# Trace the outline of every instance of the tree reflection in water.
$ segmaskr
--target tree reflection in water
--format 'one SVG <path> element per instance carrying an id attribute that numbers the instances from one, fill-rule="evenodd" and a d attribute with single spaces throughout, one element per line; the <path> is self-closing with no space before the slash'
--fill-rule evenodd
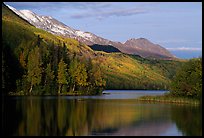
<path id="1" fill-rule="evenodd" d="M 175 121 L 176 124 L 178 129 L 184 134 L 182 135 L 191 136 L 202 136 L 202 108 L 200 105 L 199 107 L 195 106 L 183 106 L 182 108 L 178 106 L 172 106 L 171 116 L 173 121 Z"/>
<path id="2" fill-rule="evenodd" d="M 41 135 L 57 136 L 85 135 L 160 135 L 172 126 L 172 121 L 175 122 L 180 131 L 182 131 L 183 135 L 202 135 L 201 111 L 198 107 L 184 106 L 179 106 L 164 104 L 148 104 L 138 103 L 133 100 L 111 100 L 89 99 L 69 99 L 58 97 L 51 97 L 47 98 L 37 97 L 26 97 L 13 100 L 9 106 L 5 104 L 5 111 L 10 115 L 6 117 L 6 113 L 5 114 L 4 119 L 5 135 L 32 135 L 36 136 Z M 13 117 L 15 113 L 16 118 Z"/>

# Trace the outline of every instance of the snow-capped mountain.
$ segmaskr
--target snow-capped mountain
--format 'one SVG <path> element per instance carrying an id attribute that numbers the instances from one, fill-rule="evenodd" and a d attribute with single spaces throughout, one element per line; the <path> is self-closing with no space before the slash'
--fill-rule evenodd
<path id="1" fill-rule="evenodd" d="M 66 37 L 70 37 L 78 40 L 88 45 L 96 44 L 104 44 L 104 43 L 108 44 L 109 40 L 107 40 L 105 39 L 88 32 L 84 32 L 79 30 L 74 29 L 53 18 L 49 16 L 46 16 L 38 15 L 31 11 L 27 10 L 19 10 L 19 11 L 12 7 L 8 5 L 7 5 L 10 9 L 21 17 L 26 20 L 30 23 L 36 27 L 47 31 L 54 34 L 58 35 L 62 35 Z"/>
<path id="2" fill-rule="evenodd" d="M 67 37 L 73 38 L 85 44 L 90 46 L 96 44 L 107 46 L 107 45 L 111 45 L 116 48 L 120 50 L 121 52 L 129 54 L 135 54 L 139 55 L 143 57 L 154 57 L 159 58 L 157 57 L 166 58 L 174 58 L 175 56 L 173 55 L 167 50 L 159 45 L 151 43 L 149 40 L 145 39 L 132 39 L 128 40 L 124 43 L 111 41 L 112 40 L 105 39 L 94 34 L 89 32 L 85 32 L 78 30 L 72 28 L 53 18 L 49 16 L 46 16 L 38 15 L 31 11 L 27 10 L 18 10 L 8 5 L 7 5 L 11 10 L 21 17 L 26 20 L 31 24 L 38 28 L 42 29 L 56 35 L 61 35 Z"/>

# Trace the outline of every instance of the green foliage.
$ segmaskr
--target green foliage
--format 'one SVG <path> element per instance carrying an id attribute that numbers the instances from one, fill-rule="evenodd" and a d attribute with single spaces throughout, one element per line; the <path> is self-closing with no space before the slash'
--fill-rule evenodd
<path id="1" fill-rule="evenodd" d="M 140 101 L 153 102 L 168 103 L 183 104 L 198 105 L 198 106 L 200 105 L 199 100 L 185 97 L 176 97 L 174 96 L 170 93 L 165 93 L 167 94 L 156 96 L 143 96 L 138 98 L 137 100 Z"/>
<path id="2" fill-rule="evenodd" d="M 122 100 L 79 100 L 73 99 L 68 101 L 67 98 L 53 98 L 49 100 L 46 98 L 41 97 L 39 98 L 20 98 L 11 102 L 10 100 L 6 101 L 2 106 L 4 110 L 2 113 L 3 115 L 2 123 L 14 122 L 12 127 L 9 125 L 3 125 L 5 129 L 4 128 L 3 134 L 10 135 L 26 136 L 35 135 L 43 136 L 58 135 L 62 136 L 83 135 L 90 135 L 93 131 L 102 134 L 108 134 L 101 130 L 106 130 L 106 132 L 111 129 L 112 130 L 117 130 L 124 126 L 132 126 L 134 122 L 134 124 L 141 124 L 141 120 L 147 122 L 146 126 L 150 125 L 150 128 L 152 128 L 152 123 L 154 123 L 153 127 L 162 126 L 161 130 L 164 130 L 165 126 L 161 125 L 161 119 L 166 119 L 164 121 L 172 121 L 176 126 L 180 134 L 187 136 L 202 136 L 202 107 L 200 108 L 194 105 L 162 104 L 144 104 L 143 102 L 139 102 L 134 99 Z M 156 133 L 151 133 L 156 135 L 158 131 L 154 132 Z M 91 126 L 88 130 L 87 126 Z"/>
<path id="3" fill-rule="evenodd" d="M 105 52 L 100 52 L 94 51 L 86 45 L 81 43 L 74 39 L 57 36 L 38 28 L 36 28 L 10 11 L 7 7 L 2 6 L 2 32 L 3 54 L 2 68 L 3 72 L 2 78 L 3 82 L 3 87 L 9 91 L 20 92 L 26 94 L 33 89 L 32 94 L 56 94 L 57 89 L 60 94 L 72 93 L 74 94 L 100 94 L 103 88 L 110 89 L 168 89 L 168 87 L 172 77 L 175 73 L 176 67 L 180 66 L 181 62 L 173 61 L 151 60 L 121 53 L 113 53 L 109 54 Z"/>
<path id="4" fill-rule="evenodd" d="M 173 107 L 172 108 L 171 117 L 174 122 L 175 120 L 176 125 L 181 132 L 182 132 L 184 136 L 202 136 L 202 106 L 199 107 L 199 111 L 196 106 L 184 106 L 183 108 L 179 108 L 179 106 L 175 106 Z"/>
<path id="5" fill-rule="evenodd" d="M 28 57 L 27 70 L 28 70 L 27 74 L 27 78 L 28 82 L 32 83 L 31 84 L 31 87 L 29 92 L 31 93 L 32 89 L 32 87 L 40 84 L 42 75 L 42 69 L 41 64 L 42 66 L 40 51 L 39 53 L 39 48 L 38 46 L 34 48 L 30 53 Z"/>
<path id="6" fill-rule="evenodd" d="M 51 68 L 51 64 L 49 64 L 51 63 L 47 64 L 47 66 L 45 70 L 45 86 L 46 90 L 45 90 L 48 94 L 52 89 L 52 88 L 55 76 L 54 77 L 54 72 Z"/>
<path id="7" fill-rule="evenodd" d="M 87 73 L 87 83 L 88 87 L 87 94 L 101 94 L 102 90 L 104 89 L 106 85 L 106 81 L 105 81 L 103 73 L 101 69 L 100 64 L 92 62 L 94 61 L 90 59 L 88 59 L 86 63 Z"/>
<path id="8" fill-rule="evenodd" d="M 58 83 L 61 84 L 68 84 L 67 79 L 68 74 L 67 73 L 67 67 L 66 63 L 63 63 L 65 62 L 61 59 L 58 65 Z"/>
<path id="9" fill-rule="evenodd" d="M 8 44 L 3 41 L 2 54 L 2 83 L 3 93 L 6 94 L 10 91 L 13 91 L 13 93 L 16 89 L 16 80 L 21 78 L 23 72 L 20 65 L 19 66 L 19 62 L 15 55 L 13 50 L 10 48 Z"/>
<path id="10" fill-rule="evenodd" d="M 175 76 L 171 84 L 171 93 L 176 96 L 180 96 L 194 98 L 198 98 L 196 99 L 202 98 L 202 58 L 194 58 L 196 59 L 191 59 L 187 62 L 177 71 Z"/>
<path id="11" fill-rule="evenodd" d="M 89 86 L 90 82 L 87 81 L 88 77 L 88 74 L 85 61 L 80 62 L 80 57 L 85 52 L 88 54 L 84 55 L 90 57 L 93 52 L 88 46 L 84 45 L 73 39 L 60 37 L 34 27 L 24 20 L 19 17 L 5 6 L 6 5 L 2 4 L 2 14 L 3 18 L 2 22 L 3 48 L 3 66 L 2 64 L 3 74 L 2 78 L 3 82 L 3 88 L 9 91 L 15 91 L 18 93 L 22 93 L 27 94 L 29 90 L 29 92 L 34 95 L 39 94 L 55 94 L 56 88 L 59 87 L 59 92 L 67 93 L 68 88 L 73 87 L 73 91 L 75 88 L 80 93 L 87 90 Z M 69 54 L 73 54 L 74 52 L 76 61 L 70 62 L 70 58 Z M 17 85 L 17 89 L 16 87 L 12 85 Z M 60 61 L 61 58 L 64 61 Z"/>
<path id="12" fill-rule="evenodd" d="M 64 63 L 63 59 L 61 59 L 58 65 L 58 77 L 57 75 L 58 79 L 59 80 L 57 80 L 59 84 L 59 89 L 58 93 L 62 92 L 61 91 L 61 87 L 66 84 L 68 84 L 67 78 L 68 76 L 67 69 L 67 65 L 68 64 Z"/>
<path id="13" fill-rule="evenodd" d="M 3 3 L 2 4 L 2 19 L 18 23 L 18 24 L 22 24 L 26 26 L 31 26 L 31 24 L 25 20 L 21 18 L 12 11 Z"/>
<path id="14" fill-rule="evenodd" d="M 97 87 L 103 87 L 107 84 L 106 83 L 103 77 L 101 69 L 99 64 L 94 64 L 93 63 L 92 68 L 90 71 L 90 76 L 89 76 L 91 80 L 92 84 L 93 85 Z"/>
<path id="15" fill-rule="evenodd" d="M 135 59 L 141 64 L 149 66 L 152 70 L 158 70 L 159 68 L 159 72 L 166 77 L 170 79 L 172 79 L 175 74 L 177 69 L 183 64 L 183 62 L 174 60 L 166 60 L 150 59 L 142 58 L 142 57 L 135 55 L 128 55 L 132 58 Z"/>
<path id="16" fill-rule="evenodd" d="M 106 89 L 157 89 L 155 90 L 162 89 L 168 89 L 171 81 L 172 76 L 177 68 L 178 67 L 183 63 L 179 61 L 157 60 L 149 59 L 145 59 L 140 57 L 119 53 L 104 54 L 100 53 L 102 54 L 93 60 L 98 63 L 100 63 L 100 66 L 106 81 Z"/>
<path id="17" fill-rule="evenodd" d="M 75 55 L 71 61 L 69 71 L 71 77 L 70 79 L 72 86 L 73 84 L 73 90 L 72 88 L 73 92 L 75 90 L 75 86 L 87 86 L 88 82 L 87 84 L 87 79 L 88 77 L 85 64 L 79 62 L 77 58 L 76 59 Z"/>
<path id="18" fill-rule="evenodd" d="M 80 65 L 79 63 L 77 67 L 75 79 L 76 81 L 79 86 L 86 86 L 87 84 L 87 80 L 86 82 L 87 78 L 87 74 L 85 66 L 82 62 Z"/>

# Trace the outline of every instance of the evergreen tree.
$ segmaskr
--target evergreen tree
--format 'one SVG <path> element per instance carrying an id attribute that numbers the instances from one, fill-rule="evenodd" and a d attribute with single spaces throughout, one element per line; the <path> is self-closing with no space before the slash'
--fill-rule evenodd
<path id="1" fill-rule="evenodd" d="M 6 75 L 5 68 L 5 63 L 4 54 L 2 50 L 2 88 L 3 92 L 5 92 L 6 85 L 5 76 Z M 4 94 L 5 93 L 3 93 L 3 94 Z"/>
<path id="2" fill-rule="evenodd" d="M 5 43 L 3 43 L 2 52 L 2 78 L 4 89 L 4 93 L 7 94 L 8 92 L 12 92 L 16 90 L 16 80 L 20 79 L 20 78 L 23 73 L 22 68 L 20 66 L 18 59 L 10 47 L 10 46 Z"/>
<path id="3" fill-rule="evenodd" d="M 47 66 L 45 70 L 45 86 L 47 91 L 50 92 L 50 90 L 52 87 L 53 81 L 55 76 L 54 75 L 54 71 L 51 70 L 51 64 L 49 64 L 51 63 L 47 64 Z"/>
<path id="4" fill-rule="evenodd" d="M 24 53 L 22 50 L 19 56 L 19 60 L 20 64 L 24 70 L 26 67 L 26 65 Z"/>
<path id="5" fill-rule="evenodd" d="M 76 81 L 75 79 L 77 67 L 77 60 L 75 56 L 74 56 L 71 61 L 70 64 L 69 68 L 70 80 L 70 84 L 72 87 L 72 91 L 76 90 L 75 89 Z"/>
<path id="6" fill-rule="evenodd" d="M 37 46 L 41 46 L 40 45 L 42 38 L 40 38 L 39 34 L 37 37 Z"/>
<path id="7" fill-rule="evenodd" d="M 67 65 L 69 61 L 68 56 L 68 50 L 65 43 L 63 43 L 62 54 L 62 56 L 66 64 L 67 62 Z"/>

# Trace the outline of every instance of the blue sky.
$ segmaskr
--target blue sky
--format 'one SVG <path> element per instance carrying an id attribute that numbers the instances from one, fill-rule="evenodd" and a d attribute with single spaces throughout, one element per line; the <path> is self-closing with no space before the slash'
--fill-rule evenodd
<path id="1" fill-rule="evenodd" d="M 72 27 L 72 28 L 93 33 L 104 38 L 116 41 L 123 42 L 131 38 L 139 38 L 141 37 L 146 38 L 155 43 L 159 44 L 164 47 L 176 53 L 176 51 L 183 52 L 181 51 L 192 53 L 199 53 L 197 56 L 201 55 L 202 51 L 202 2 L 4 2 L 7 4 L 19 10 L 26 9 L 30 10 L 40 15 L 44 15 L 51 16 L 62 22 L 68 26 Z"/>

